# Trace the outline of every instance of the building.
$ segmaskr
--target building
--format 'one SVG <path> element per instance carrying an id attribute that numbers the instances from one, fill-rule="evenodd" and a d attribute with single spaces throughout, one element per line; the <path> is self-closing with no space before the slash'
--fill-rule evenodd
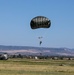
<path id="1" fill-rule="evenodd" d="M 0 53 L 0 60 L 7 60 L 8 58 L 8 54 L 6 53 Z"/>

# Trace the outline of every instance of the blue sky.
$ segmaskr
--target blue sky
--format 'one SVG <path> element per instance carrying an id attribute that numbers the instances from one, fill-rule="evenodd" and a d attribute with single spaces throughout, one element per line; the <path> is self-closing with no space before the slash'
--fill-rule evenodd
<path id="1" fill-rule="evenodd" d="M 42 39 L 43 42 L 41 46 L 44 47 L 61 47 L 74 48 L 74 0 L 0 0 L 0 45 L 13 45 L 20 46 L 18 45 L 23 46 L 39 46 L 39 41 L 38 37 L 40 36 L 44 37 Z M 44 16 L 48 17 L 51 21 L 51 27 L 47 29 L 40 29 L 32 30 L 30 27 L 30 22 L 32 18 L 36 17 L 37 16 Z"/>

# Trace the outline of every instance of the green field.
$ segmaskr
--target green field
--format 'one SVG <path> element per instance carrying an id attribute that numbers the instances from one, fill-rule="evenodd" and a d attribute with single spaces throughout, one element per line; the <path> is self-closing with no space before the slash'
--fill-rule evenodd
<path id="1" fill-rule="evenodd" d="M 7 60 L 0 60 L 0 75 L 74 75 L 74 60 L 48 60 L 50 59 L 45 60 L 39 59 L 40 60 L 30 59 L 9 59 Z"/>

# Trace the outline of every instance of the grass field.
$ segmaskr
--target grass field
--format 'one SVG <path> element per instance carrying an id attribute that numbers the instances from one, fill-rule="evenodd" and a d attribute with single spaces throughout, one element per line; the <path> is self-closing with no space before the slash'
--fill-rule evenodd
<path id="1" fill-rule="evenodd" d="M 0 60 L 0 75 L 74 75 L 74 60 L 52 60 L 46 59 L 48 60 L 44 60 L 40 59 L 42 60 L 28 59 L 10 59 L 6 60 Z"/>

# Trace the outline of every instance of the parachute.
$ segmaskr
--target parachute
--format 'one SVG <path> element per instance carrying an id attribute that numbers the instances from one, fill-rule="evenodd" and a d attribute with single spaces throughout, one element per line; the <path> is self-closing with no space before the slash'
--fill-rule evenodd
<path id="1" fill-rule="evenodd" d="M 32 29 L 45 28 L 50 28 L 51 24 L 51 22 L 47 17 L 41 16 L 37 16 L 35 17 L 31 20 L 30 25 L 31 29 Z M 42 39 L 41 41 L 42 37 L 37 37 L 40 39 L 39 44 L 40 46 L 42 43 Z"/>
<path id="2" fill-rule="evenodd" d="M 36 17 L 35 17 L 31 20 L 30 25 L 32 29 L 43 28 L 49 28 L 51 25 L 51 21 L 46 17 L 42 16 L 38 16 Z"/>

